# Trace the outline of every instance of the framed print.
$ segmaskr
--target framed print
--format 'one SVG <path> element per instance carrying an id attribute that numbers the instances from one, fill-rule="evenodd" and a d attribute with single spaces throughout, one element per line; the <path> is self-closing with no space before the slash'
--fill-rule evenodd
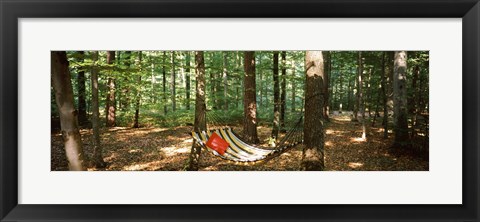
<path id="1" fill-rule="evenodd" d="M 478 221 L 478 79 L 479 5 L 477 0 L 457 1 L 299 1 L 281 0 L 252 2 L 222 1 L 69 1 L 2 1 L 0 98 L 1 190 L 0 217 L 2 221 L 74 221 L 120 220 L 197 221 L 262 221 L 350 221 L 373 220 L 400 221 Z"/>

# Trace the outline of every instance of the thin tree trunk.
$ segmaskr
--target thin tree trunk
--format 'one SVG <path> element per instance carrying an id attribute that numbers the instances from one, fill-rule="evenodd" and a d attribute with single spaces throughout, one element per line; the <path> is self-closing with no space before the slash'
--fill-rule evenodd
<path id="1" fill-rule="evenodd" d="M 166 53 L 164 50 L 163 55 L 162 78 L 162 82 L 163 98 L 164 110 L 164 114 L 167 115 L 168 111 L 167 102 L 166 80 Z"/>
<path id="2" fill-rule="evenodd" d="M 244 116 L 245 114 L 243 133 L 245 142 L 255 144 L 260 142 L 257 135 L 257 120 L 256 116 L 257 114 L 256 95 L 255 72 L 255 56 L 253 51 L 244 52 L 244 68 L 245 72 L 244 81 Z"/>
<path id="3" fill-rule="evenodd" d="M 154 104 L 156 104 L 157 100 L 156 94 L 155 83 L 156 85 L 155 68 L 155 64 L 152 60 L 151 67 L 151 102 Z"/>
<path id="4" fill-rule="evenodd" d="M 172 51 L 171 61 L 172 65 L 171 76 L 171 93 L 172 93 L 171 97 L 172 103 L 172 111 L 175 112 L 176 110 L 176 81 L 175 64 L 175 51 Z"/>
<path id="5" fill-rule="evenodd" d="M 86 96 L 85 89 L 85 72 L 82 68 L 78 73 L 77 79 L 78 93 L 78 117 L 79 125 L 82 126 L 87 122 L 86 103 L 86 99 L 85 101 Z M 81 58 L 80 62 L 83 63 L 84 61 L 84 52 L 82 51 L 78 51 L 79 55 L 80 53 Z"/>
<path id="6" fill-rule="evenodd" d="M 274 106 L 273 113 L 274 111 L 273 127 L 271 136 L 277 143 L 280 125 L 280 104 L 281 104 L 279 92 L 280 90 L 279 77 L 279 73 L 278 60 L 279 60 L 277 51 L 276 50 L 273 54 L 273 71 L 274 91 Z"/>
<path id="7" fill-rule="evenodd" d="M 365 114 L 365 104 L 363 96 L 363 68 L 362 53 L 360 50 L 358 53 L 358 102 L 361 114 L 362 121 L 361 119 L 362 127 L 362 140 L 366 140 L 366 133 Z"/>
<path id="8" fill-rule="evenodd" d="M 108 127 L 112 127 L 116 126 L 116 113 L 115 86 L 115 81 L 113 77 L 108 77 L 108 84 L 107 82 L 108 92 L 106 102 L 106 126 Z M 112 64 L 115 59 L 115 51 L 107 51 L 107 64 Z"/>
<path id="9" fill-rule="evenodd" d="M 295 59 L 293 59 L 292 64 L 292 96 L 292 100 L 291 107 L 292 113 L 295 113 L 295 109 L 296 109 L 295 105 L 296 97 L 296 79 L 295 81 L 296 76 L 296 72 Z"/>
<path id="10" fill-rule="evenodd" d="M 92 102 L 92 135 L 93 157 L 93 161 L 94 165 L 98 168 L 102 168 L 106 166 L 106 164 L 103 159 L 102 154 L 102 147 L 100 142 L 99 121 L 100 123 L 99 116 L 100 116 L 99 111 L 99 98 L 98 72 L 97 62 L 98 58 L 98 51 L 95 51 L 92 56 L 93 64 L 91 71 L 91 80 Z"/>
<path id="11" fill-rule="evenodd" d="M 351 111 L 352 109 L 352 101 L 351 103 L 353 91 L 352 85 L 352 81 L 350 80 L 348 80 L 348 88 L 347 97 L 348 95 L 347 102 L 347 110 Z"/>
<path id="12" fill-rule="evenodd" d="M 136 95 L 135 108 L 135 112 L 133 128 L 139 128 L 139 115 L 141 96 L 141 88 L 142 64 L 142 53 L 143 52 L 139 51 L 138 58 L 139 58 L 139 62 L 138 67 L 139 65 L 140 72 L 138 75 L 138 86 Z"/>
<path id="13" fill-rule="evenodd" d="M 358 114 L 360 107 L 360 95 L 359 91 L 360 85 L 358 81 L 360 77 L 359 78 L 359 74 L 358 67 L 357 68 L 357 76 L 356 76 L 354 88 L 356 89 L 355 102 L 354 106 L 353 117 L 352 121 L 357 122 L 358 122 Z"/>
<path id="14" fill-rule="evenodd" d="M 389 111 L 393 111 L 394 108 L 393 107 L 394 102 L 393 93 L 394 83 L 393 85 L 394 71 L 394 53 L 393 51 L 389 51 L 388 53 L 387 51 L 387 60 L 388 58 L 387 67 L 388 69 L 386 82 L 387 86 L 386 88 L 387 92 L 388 100 L 387 102 Z"/>
<path id="15" fill-rule="evenodd" d="M 386 88 L 386 79 L 385 74 L 386 76 L 385 67 L 386 63 L 385 60 L 386 54 L 387 53 L 383 52 L 382 59 L 382 68 L 381 85 L 383 97 L 383 110 L 384 114 L 383 119 L 384 135 L 384 139 L 387 139 L 388 137 L 388 103 L 387 105 L 388 98 Z"/>
<path id="16" fill-rule="evenodd" d="M 371 83 L 372 69 L 371 67 L 368 72 L 368 74 L 366 82 L 367 92 L 366 91 L 367 98 L 365 102 L 364 100 L 364 103 L 368 102 L 368 115 L 370 119 L 371 117 L 371 107 L 372 103 L 371 86 L 370 81 Z"/>
<path id="17" fill-rule="evenodd" d="M 330 52 L 327 54 L 329 54 L 328 58 L 329 58 L 327 78 L 328 82 L 327 80 L 328 85 L 324 87 L 327 87 L 328 94 L 327 95 L 327 106 L 328 104 L 327 111 L 328 114 L 332 108 L 333 110 L 333 100 L 334 98 L 333 93 L 333 89 L 332 85 L 334 84 L 330 84 L 331 79 L 332 75 L 332 67 L 333 59 L 334 52 Z"/>
<path id="18" fill-rule="evenodd" d="M 281 55 L 282 63 L 282 72 L 281 83 L 280 108 L 280 132 L 284 133 L 286 132 L 285 125 L 285 120 L 286 100 L 286 51 L 282 51 Z"/>
<path id="19" fill-rule="evenodd" d="M 302 169 L 311 171 L 314 170 L 324 170 L 324 131 L 322 119 L 323 114 L 322 113 L 324 102 L 323 94 L 317 92 L 323 92 L 324 76 L 325 78 L 323 56 L 321 51 L 307 51 L 305 60 L 306 78 L 305 101 L 304 138 L 304 148 L 302 154 Z"/>
<path id="20" fill-rule="evenodd" d="M 128 111 L 129 109 L 130 103 L 130 99 L 129 95 L 131 90 L 130 87 L 129 82 L 131 81 L 129 76 L 127 75 L 123 78 L 124 82 L 123 86 L 117 86 L 117 88 L 121 89 L 121 92 L 119 96 L 118 94 L 118 100 L 122 111 Z M 127 51 L 125 52 L 124 65 L 129 69 L 130 69 L 131 63 L 131 56 L 132 52 L 131 51 Z M 119 62 L 120 58 L 120 52 L 121 51 L 117 52 L 117 63 L 120 64 Z M 120 96 L 121 94 L 122 98 L 121 100 Z"/>
<path id="21" fill-rule="evenodd" d="M 419 90 L 417 86 L 418 78 L 419 80 L 420 70 L 420 66 L 416 65 L 413 70 L 412 86 L 413 92 L 409 103 L 411 107 L 410 113 L 412 114 L 412 119 L 411 136 L 412 140 L 414 136 L 416 136 L 415 130 L 417 125 L 417 113 L 418 115 L 417 99 Z"/>
<path id="22" fill-rule="evenodd" d="M 227 52 L 223 52 L 223 75 L 224 93 L 224 109 L 225 111 L 228 110 L 228 104 L 229 100 L 228 95 L 228 71 L 227 73 L 228 65 L 228 57 Z"/>
<path id="23" fill-rule="evenodd" d="M 190 92 L 191 94 L 190 85 L 190 53 L 188 50 L 186 53 L 186 77 L 185 75 L 186 83 L 186 87 L 185 85 L 186 91 L 186 109 L 189 110 L 190 110 Z"/>
<path id="24" fill-rule="evenodd" d="M 407 87 L 406 83 L 407 61 L 407 51 L 395 51 L 394 74 L 393 82 L 394 106 L 394 124 L 395 138 L 393 148 L 398 149 L 406 147 L 409 139 L 408 133 L 407 112 Z"/>
<path id="25" fill-rule="evenodd" d="M 323 80 L 324 80 L 324 89 L 323 87 L 324 93 L 324 99 L 323 112 L 323 116 L 326 121 L 329 121 L 329 83 L 331 64 L 330 52 L 326 51 L 324 52 L 325 66 L 325 76 Z"/>
<path id="26" fill-rule="evenodd" d="M 206 115 L 205 92 L 205 73 L 204 56 L 203 51 L 195 51 L 195 69 L 196 89 L 195 112 L 194 131 L 201 132 L 206 130 Z M 201 148 L 194 140 L 191 150 L 189 158 L 189 163 L 187 169 L 188 170 L 194 171 L 198 170 L 200 157 L 201 153 Z"/>
<path id="27" fill-rule="evenodd" d="M 259 107 L 262 108 L 263 108 L 264 104 L 263 103 L 263 94 L 264 96 L 263 90 L 264 86 L 263 81 L 263 68 L 261 66 L 262 57 L 262 53 L 260 51 L 258 57 L 259 57 L 258 61 L 257 70 L 259 74 L 259 89 L 260 87 L 259 94 Z"/>
<path id="28" fill-rule="evenodd" d="M 84 163 L 84 156 L 81 137 L 78 126 L 78 112 L 75 108 L 73 100 L 73 92 L 71 80 L 71 76 L 69 70 L 69 64 L 65 51 L 51 51 L 51 58 L 52 82 L 55 93 L 55 99 L 59 111 L 61 128 L 65 151 L 69 166 L 69 170 L 74 171 L 78 171 L 85 170 Z"/>

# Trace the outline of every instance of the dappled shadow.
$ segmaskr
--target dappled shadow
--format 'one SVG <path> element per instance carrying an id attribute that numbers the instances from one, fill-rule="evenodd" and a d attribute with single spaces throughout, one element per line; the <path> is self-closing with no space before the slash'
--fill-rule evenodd
<path id="1" fill-rule="evenodd" d="M 101 129 L 101 142 L 103 149 L 103 157 L 108 166 L 104 169 L 89 168 L 88 170 L 124 171 L 141 170 L 155 171 L 162 170 L 176 171 L 185 169 L 188 159 L 193 140 L 190 134 L 192 128 L 187 126 L 182 126 L 171 128 L 161 128 L 149 127 L 141 128 L 117 127 Z M 383 139 L 383 129 L 376 127 L 369 127 L 367 141 L 359 141 L 358 139 L 361 135 L 361 127 L 356 123 L 350 121 L 346 115 L 331 116 L 331 121 L 325 125 L 325 164 L 326 170 L 335 171 L 347 171 L 358 170 L 363 171 L 428 170 L 428 161 L 410 156 L 398 156 L 390 153 L 388 148 L 393 142 L 393 134 L 389 132 L 389 139 Z M 232 171 L 254 171 L 258 170 L 273 171 L 296 171 L 301 169 L 302 144 L 277 157 L 263 163 L 251 165 L 238 165 L 232 162 L 223 160 L 213 155 L 210 150 L 202 149 L 199 170 Z M 68 170 L 62 139 L 60 133 L 52 133 L 52 154 L 51 159 L 52 163 L 51 170 Z M 93 132 L 89 129 L 82 129 L 81 134 L 85 153 L 91 158 L 92 149 L 91 140 Z M 272 130 L 267 126 L 258 126 L 258 133 L 260 141 L 259 146 L 268 147 L 269 138 Z M 233 127 L 235 131 L 241 134 L 241 124 Z"/>

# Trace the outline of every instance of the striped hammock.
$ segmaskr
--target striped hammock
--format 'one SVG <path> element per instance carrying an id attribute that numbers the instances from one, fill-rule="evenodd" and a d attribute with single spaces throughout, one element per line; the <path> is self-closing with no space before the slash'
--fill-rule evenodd
<path id="1" fill-rule="evenodd" d="M 274 157 L 282 153 L 288 149 L 293 147 L 303 142 L 303 137 L 292 133 L 287 134 L 281 142 L 273 149 L 268 149 L 250 145 L 241 140 L 235 132 L 229 127 L 199 132 L 192 132 L 192 135 L 195 141 L 201 146 L 205 148 L 208 148 L 206 144 L 208 140 L 212 134 L 214 132 L 229 144 L 229 145 L 224 154 L 220 155 L 219 153 L 212 149 L 210 149 L 214 155 L 226 160 L 233 161 L 239 163 L 251 163 L 266 160 Z M 287 141 L 288 138 L 291 141 Z"/>

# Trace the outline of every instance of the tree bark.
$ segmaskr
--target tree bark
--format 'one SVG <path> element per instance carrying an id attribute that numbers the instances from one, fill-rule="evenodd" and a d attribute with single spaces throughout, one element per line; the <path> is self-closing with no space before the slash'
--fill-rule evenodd
<path id="1" fill-rule="evenodd" d="M 407 51 L 395 51 L 394 74 L 393 82 L 394 112 L 394 124 L 395 138 L 393 146 L 394 149 L 398 149 L 406 147 L 409 139 L 408 131 L 407 114 L 407 84 L 406 80 L 407 64 Z"/>
<path id="2" fill-rule="evenodd" d="M 86 102 L 85 89 L 85 72 L 83 68 L 79 70 L 77 78 L 78 94 L 78 117 L 79 125 L 82 126 L 87 122 Z M 84 52 L 82 51 L 78 51 L 81 57 L 80 62 L 83 63 L 84 61 Z"/>
<path id="3" fill-rule="evenodd" d="M 114 127 L 116 124 L 116 110 L 115 103 L 116 105 L 115 94 L 115 82 L 114 78 L 110 76 L 109 78 L 108 76 L 108 81 L 107 86 L 108 90 L 106 102 L 106 126 L 109 127 Z M 107 64 L 112 64 L 115 59 L 115 51 L 107 51 Z"/>
<path id="4" fill-rule="evenodd" d="M 73 92 L 71 80 L 71 76 L 69 70 L 69 64 L 65 51 L 51 51 L 51 58 L 52 82 L 55 93 L 55 98 L 58 109 L 59 110 L 62 135 L 67 159 L 69 164 L 69 170 L 74 171 L 78 171 L 85 170 L 84 163 L 84 156 L 81 138 L 78 126 L 78 112 L 75 108 L 73 100 Z"/>
<path id="5" fill-rule="evenodd" d="M 307 171 L 320 170 L 320 171 L 324 170 L 324 131 L 322 118 L 323 114 L 324 97 L 323 93 L 324 76 L 325 78 L 323 56 L 321 51 L 307 51 L 305 57 L 306 80 L 305 95 L 304 143 L 304 148 L 302 154 L 302 169 Z"/>
<path id="6" fill-rule="evenodd" d="M 279 57 L 278 59 L 279 54 L 276 50 L 273 54 L 273 71 L 274 91 L 274 110 L 273 108 L 274 115 L 272 132 L 271 136 L 277 143 L 280 125 L 280 105 L 281 103 L 279 90 L 280 92 L 279 75 L 279 70 L 278 63 Z"/>
<path id="7" fill-rule="evenodd" d="M 255 144 L 260 143 L 257 134 L 257 121 L 256 114 L 257 116 L 256 94 L 255 71 L 255 56 L 253 51 L 248 51 L 244 53 L 244 68 L 245 72 L 244 81 L 244 115 L 245 115 L 243 127 L 243 135 L 245 142 Z"/>
<path id="8" fill-rule="evenodd" d="M 205 73 L 204 56 L 203 51 L 195 51 L 195 69 L 196 89 L 195 112 L 194 131 L 199 132 L 206 130 L 206 115 L 205 92 Z M 189 162 L 187 170 L 196 171 L 198 170 L 200 157 L 201 153 L 201 147 L 197 143 L 193 142 L 189 158 Z"/>
<path id="9" fill-rule="evenodd" d="M 92 129 L 93 133 L 92 134 L 93 156 L 93 162 L 95 167 L 102 168 L 106 166 L 106 164 L 103 159 L 102 154 L 102 147 L 100 142 L 99 121 L 100 123 L 99 117 L 100 119 L 99 108 L 99 98 L 98 91 L 99 93 L 98 80 L 98 69 L 97 65 L 98 55 L 98 51 L 95 51 L 92 56 L 93 64 L 91 71 L 91 80 L 92 102 Z"/>

